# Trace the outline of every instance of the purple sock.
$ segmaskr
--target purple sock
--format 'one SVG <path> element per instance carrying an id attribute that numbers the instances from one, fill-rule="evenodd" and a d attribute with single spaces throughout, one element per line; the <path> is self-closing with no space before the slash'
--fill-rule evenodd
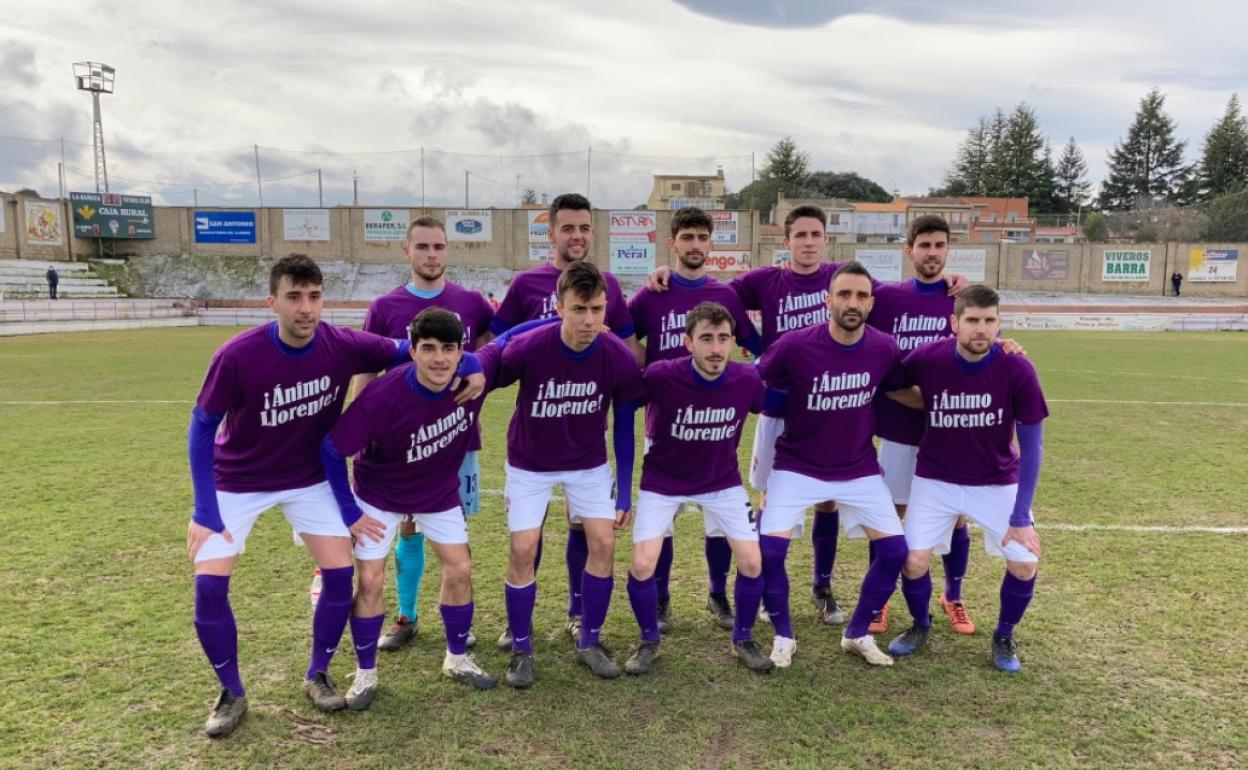
<path id="1" fill-rule="evenodd" d="M 440 604 L 439 608 L 444 625 L 448 652 L 455 655 L 463 655 L 467 650 L 466 643 L 471 627 L 474 610 L 474 604 L 470 602 L 463 605 L 452 605 Z"/>
<path id="2" fill-rule="evenodd" d="M 760 535 L 759 540 L 762 555 L 764 584 L 763 599 L 777 636 L 793 638 L 789 601 L 790 586 L 785 564 L 789 542 L 788 538 Z"/>
<path id="3" fill-rule="evenodd" d="M 857 638 L 868 634 L 868 627 L 875 614 L 881 611 L 896 588 L 899 576 L 907 558 L 908 550 L 904 535 L 893 535 L 873 541 L 876 555 L 864 577 L 858 603 L 844 633 L 846 638 Z"/>
<path id="4" fill-rule="evenodd" d="M 544 541 L 544 532 L 539 532 L 539 538 L 537 544 L 536 552 L 534 562 L 534 569 L 535 577 L 542 560 Z"/>
<path id="5" fill-rule="evenodd" d="M 613 576 L 598 577 L 584 570 L 582 577 L 583 610 L 580 640 L 578 642 L 578 649 L 584 649 L 599 642 L 601 629 L 607 615 L 613 587 Z"/>
<path id="6" fill-rule="evenodd" d="M 569 529 L 566 548 L 566 559 L 568 578 L 569 601 L 567 612 L 568 617 L 583 615 L 582 585 L 582 576 L 588 556 L 588 547 L 584 530 Z"/>
<path id="7" fill-rule="evenodd" d="M 816 587 L 830 587 L 837 549 L 839 526 L 839 511 L 828 512 L 816 510 L 812 529 L 813 565 L 812 585 Z"/>
<path id="8" fill-rule="evenodd" d="M 661 640 L 658 628 L 657 595 L 656 580 L 654 576 L 645 580 L 639 580 L 630 573 L 628 577 L 627 591 L 632 609 L 640 629 L 640 637 L 643 641 L 657 643 Z"/>
<path id="9" fill-rule="evenodd" d="M 876 548 L 876 541 L 868 541 L 868 570 L 871 564 L 875 561 L 877 549 Z"/>
<path id="10" fill-rule="evenodd" d="M 512 652 L 532 653 L 531 631 L 533 610 L 535 605 L 537 588 L 535 581 L 525 586 L 517 587 L 505 583 L 505 603 L 509 629 L 513 637 Z"/>
<path id="11" fill-rule="evenodd" d="M 194 623 L 200 643 L 223 688 L 229 690 L 235 697 L 243 697 L 245 693 L 239 670 L 237 651 L 238 647 L 236 625 L 228 597 L 230 576 L 196 575 L 195 583 Z"/>
<path id="12" fill-rule="evenodd" d="M 998 624 L 995 633 L 1000 636 L 1010 637 L 1013 633 L 1014 628 L 1021 620 L 1032 598 L 1036 581 L 1035 577 L 1026 581 L 1018 579 L 1007 571 L 1000 590 L 1000 600 L 1001 604 Z"/>
<path id="13" fill-rule="evenodd" d="M 944 567 L 945 585 L 944 593 L 947 600 L 952 601 L 961 601 L 961 592 L 962 582 L 967 570 L 971 543 L 968 526 L 965 524 L 960 527 L 955 528 L 952 536 L 950 552 L 942 557 Z"/>
<path id="14" fill-rule="evenodd" d="M 379 639 L 384 621 L 384 614 L 371 617 L 360 617 L 353 615 L 349 618 L 352 638 L 357 657 L 359 669 L 372 669 L 376 667 L 376 661 L 377 643 Z"/>
<path id="15" fill-rule="evenodd" d="M 752 636 L 752 629 L 757 618 L 759 605 L 763 597 L 764 581 L 762 574 L 754 577 L 746 577 L 738 571 L 736 577 L 734 589 L 735 617 L 732 639 L 734 643 L 749 640 Z"/>
<path id="16" fill-rule="evenodd" d="M 922 577 L 911 580 L 903 575 L 901 579 L 901 591 L 916 626 L 923 627 L 928 627 L 932 625 L 929 607 L 932 590 L 932 584 L 930 572 L 925 572 Z"/>
<path id="17" fill-rule="evenodd" d="M 673 560 L 673 538 L 669 536 L 664 538 L 655 570 L 654 577 L 658 598 L 661 602 L 670 600 L 669 584 Z"/>
<path id="18" fill-rule="evenodd" d="M 350 618 L 353 602 L 353 584 L 354 566 L 340 568 L 322 569 L 322 592 L 313 616 L 312 627 L 312 647 L 311 658 L 306 677 L 311 680 L 316 672 L 327 672 L 332 658 Z"/>
<path id="19" fill-rule="evenodd" d="M 709 592 L 715 594 L 726 594 L 727 579 L 731 563 L 732 551 L 726 537 L 715 537 L 707 536 L 705 540 L 705 552 L 709 577 Z"/>

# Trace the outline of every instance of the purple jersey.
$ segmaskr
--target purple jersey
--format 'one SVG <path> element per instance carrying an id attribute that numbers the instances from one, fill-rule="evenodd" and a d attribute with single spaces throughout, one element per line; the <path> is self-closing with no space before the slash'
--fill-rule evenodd
<path id="1" fill-rule="evenodd" d="M 952 336 L 950 317 L 953 313 L 954 299 L 948 295 L 948 284 L 943 280 L 933 284 L 924 284 L 912 279 L 901 283 L 880 285 L 874 290 L 874 305 L 868 319 L 868 325 L 895 337 L 903 356 L 929 342 Z M 917 447 L 923 434 L 923 416 L 921 412 L 904 406 L 880 393 L 876 399 L 876 436 L 897 443 Z"/>
<path id="2" fill-rule="evenodd" d="M 752 270 L 732 280 L 731 286 L 739 295 L 746 309 L 760 311 L 762 318 L 762 344 L 765 352 L 783 335 L 790 331 L 825 324 L 829 321 L 826 299 L 832 274 L 840 267 L 840 263 L 821 263 L 813 274 L 800 275 L 791 270 L 778 267 L 765 267 Z"/>
<path id="3" fill-rule="evenodd" d="M 919 448 L 915 475 L 949 483 L 972 486 L 1013 484 L 1018 482 L 1019 458 L 1013 444 L 1016 423 L 1037 424 L 1048 416 L 1047 406 L 1033 364 L 1023 355 L 1004 355 L 996 344 L 980 362 L 970 363 L 958 356 L 956 339 L 950 338 L 925 345 L 907 355 L 901 367 L 903 383 L 918 385 L 923 395 L 925 428 Z"/>
<path id="4" fill-rule="evenodd" d="M 638 402 L 644 392 L 635 356 L 622 341 L 609 334 L 600 334 L 587 349 L 576 354 L 561 341 L 561 325 L 557 323 L 532 330 L 509 341 L 497 364 L 496 387 L 503 387 L 519 379 L 520 385 L 515 408 L 508 430 L 508 462 L 518 469 L 539 472 L 591 469 L 606 463 L 607 412 L 613 401 Z M 486 346 L 482 363 L 489 379 L 494 363 L 487 354 L 492 346 Z"/>
<path id="5" fill-rule="evenodd" d="M 227 341 L 214 355 L 196 403 L 205 412 L 225 415 L 224 424 L 216 439 L 214 457 L 216 489 L 236 493 L 276 491 L 306 487 L 325 480 L 319 456 L 319 446 L 341 412 L 343 399 L 352 375 L 379 371 L 395 364 L 400 341 L 320 322 L 311 342 L 301 350 L 288 347 L 278 339 L 277 321 L 244 332 Z"/>
<path id="6" fill-rule="evenodd" d="M 788 391 L 784 433 L 777 439 L 774 468 L 826 481 L 843 481 L 880 473 L 871 437 L 874 433 L 874 414 L 872 402 L 878 390 L 896 388 L 900 355 L 895 339 L 868 326 L 859 342 L 846 347 L 832 339 L 827 324 L 799 330 L 782 338 L 760 361 L 761 373 L 768 386 Z"/>
<path id="7" fill-rule="evenodd" d="M 460 466 L 470 446 L 484 398 L 457 405 L 449 388 L 435 394 L 417 382 L 414 363 L 393 369 L 366 388 L 337 421 L 330 435 L 343 455 L 354 455 L 354 489 L 360 500 L 383 510 L 398 513 L 436 513 L 460 506 Z"/>
<path id="8" fill-rule="evenodd" d="M 741 482 L 738 457 L 738 446 L 747 414 L 761 411 L 765 391 L 756 367 L 730 361 L 720 377 L 712 381 L 705 380 L 694 370 L 691 355 L 682 358 L 660 361 L 646 368 L 643 377 L 648 400 L 647 433 L 653 441 L 644 458 L 640 489 L 670 496 L 705 494 L 739 486 Z"/>
<path id="9" fill-rule="evenodd" d="M 364 321 L 364 331 L 395 338 L 407 338 L 411 321 L 422 311 L 431 307 L 438 307 L 454 313 L 464 325 L 465 331 L 463 347 L 466 351 L 476 351 L 476 339 L 488 331 L 494 313 L 487 300 L 477 292 L 466 289 L 454 283 L 447 281 L 440 293 L 433 297 L 420 296 L 414 292 L 411 284 L 401 286 L 373 300 Z"/>
<path id="10" fill-rule="evenodd" d="M 517 274 L 510 285 L 490 327 L 494 333 L 498 334 L 522 322 L 556 316 L 557 283 L 562 271 L 551 263 L 546 264 Z M 617 337 L 624 339 L 633 335 L 632 321 L 618 279 L 609 272 L 601 271 L 607 287 L 606 324 Z"/>
<path id="11" fill-rule="evenodd" d="M 725 307 L 734 319 L 736 339 L 742 346 L 755 335 L 755 330 L 737 293 L 730 287 L 708 276 L 691 281 L 673 273 L 668 291 L 652 292 L 642 287 L 628 303 L 637 340 L 646 342 L 645 363 L 647 367 L 655 361 L 686 357 L 690 355 L 684 345 L 687 312 L 703 301 L 715 302 Z"/>

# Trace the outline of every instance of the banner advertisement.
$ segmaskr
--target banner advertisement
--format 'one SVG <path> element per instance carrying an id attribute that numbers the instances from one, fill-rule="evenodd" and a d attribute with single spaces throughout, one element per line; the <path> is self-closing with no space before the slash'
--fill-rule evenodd
<path id="1" fill-rule="evenodd" d="M 405 242 L 407 230 L 409 225 L 409 211 L 405 209 L 365 209 L 363 213 L 363 224 L 364 242 Z"/>
<path id="2" fill-rule="evenodd" d="M 791 261 L 791 251 L 783 249 L 772 249 L 772 259 L 771 263 L 774 267 Z"/>
<path id="3" fill-rule="evenodd" d="M 963 275 L 970 283 L 985 281 L 986 251 L 981 249 L 950 249 L 948 255 L 945 271 L 950 274 Z"/>
<path id="4" fill-rule="evenodd" d="M 741 250 L 719 250 L 713 249 L 706 260 L 705 264 L 707 271 L 725 273 L 738 273 L 747 271 L 751 269 L 751 255 L 749 251 Z"/>
<path id="5" fill-rule="evenodd" d="M 28 243 L 40 245 L 61 245 L 63 241 L 63 234 L 59 202 L 46 202 L 28 199 L 23 199 L 25 208 L 26 234 Z"/>
<path id="6" fill-rule="evenodd" d="M 194 239 L 196 243 L 237 244 L 256 244 L 256 216 L 254 211 L 194 211 Z"/>
<path id="7" fill-rule="evenodd" d="M 154 217 L 151 197 L 133 196 L 108 193 L 69 192 L 73 221 L 74 235 L 83 238 L 118 239 L 155 239 Z"/>
<path id="8" fill-rule="evenodd" d="M 854 252 L 854 259 L 863 265 L 870 273 L 874 279 L 885 282 L 896 282 L 901 280 L 902 272 L 902 258 L 903 254 L 902 250 L 872 249 L 861 249 Z"/>
<path id="9" fill-rule="evenodd" d="M 1194 282 L 1235 282 L 1237 278 L 1238 249 L 1207 249 L 1191 248 L 1189 252 L 1189 264 L 1187 276 L 1187 280 Z"/>
<path id="10" fill-rule="evenodd" d="M 1109 282 L 1145 282 L 1149 280 L 1151 257 L 1151 250 L 1106 250 L 1103 255 L 1103 265 L 1102 280 Z"/>
<path id="11" fill-rule="evenodd" d="M 464 242 L 489 242 L 492 237 L 492 212 L 488 210 L 447 210 L 445 218 L 447 241 Z"/>
<path id="12" fill-rule="evenodd" d="M 553 259 L 553 246 L 549 240 L 549 210 L 529 210 L 527 214 L 528 224 L 528 257 L 531 262 L 546 262 Z"/>
<path id="13" fill-rule="evenodd" d="M 609 240 L 610 261 L 609 270 L 618 275 L 646 275 L 654 269 L 655 265 L 657 230 L 657 215 L 652 211 L 610 211 Z"/>
<path id="14" fill-rule="evenodd" d="M 1008 313 L 1002 316 L 1002 328 L 1010 330 L 1111 331 L 1165 331 L 1173 328 L 1174 319 L 1171 315 L 1153 313 L 1139 314 L 1096 314 L 1074 313 L 1052 313 L 1044 314 L 1024 313 L 1016 314 Z"/>
<path id="15" fill-rule="evenodd" d="M 330 226 L 329 209 L 283 209 L 283 236 L 286 241 L 326 242 L 330 240 Z"/>
<path id="16" fill-rule="evenodd" d="M 713 244 L 717 246 L 724 245 L 737 245 L 739 241 L 739 211 L 713 211 L 708 212 L 713 222 L 712 239 Z"/>
<path id="17" fill-rule="evenodd" d="M 717 208 L 715 198 L 682 197 L 682 198 L 669 198 L 669 210 L 675 211 L 687 207 L 696 207 L 708 212 Z"/>
<path id="18" fill-rule="evenodd" d="M 1034 249 L 1025 254 L 1021 267 L 1021 279 L 1026 280 L 1061 280 L 1069 278 L 1069 251 L 1061 250 Z"/>

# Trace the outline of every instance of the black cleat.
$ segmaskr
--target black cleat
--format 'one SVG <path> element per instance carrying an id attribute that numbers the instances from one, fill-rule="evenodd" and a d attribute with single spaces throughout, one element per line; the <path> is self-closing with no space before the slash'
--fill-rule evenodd
<path id="1" fill-rule="evenodd" d="M 762 673 L 771 672 L 775 667 L 775 663 L 759 646 L 752 638 L 742 641 L 733 643 L 733 653 L 750 670 Z"/>
<path id="2" fill-rule="evenodd" d="M 661 634 L 666 634 L 671 630 L 670 613 L 670 597 L 668 598 L 659 600 L 658 605 L 658 629 Z"/>
<path id="3" fill-rule="evenodd" d="M 1008 673 L 1018 673 L 1021 669 L 1021 663 L 1018 657 L 1015 642 L 1012 636 L 1001 636 L 994 633 L 992 640 L 992 654 L 994 666 L 999 670 Z"/>
<path id="4" fill-rule="evenodd" d="M 817 586 L 812 588 L 812 600 L 815 606 L 819 618 L 822 623 L 830 625 L 841 625 L 845 623 L 844 613 L 839 607 L 834 597 L 829 586 Z"/>
<path id="5" fill-rule="evenodd" d="M 601 643 L 596 643 L 588 647 L 577 650 L 576 656 L 577 660 L 591 670 L 596 676 L 606 679 L 613 679 L 618 677 L 621 672 L 620 667 L 611 659 L 610 654 Z"/>
<path id="6" fill-rule="evenodd" d="M 317 671 L 313 678 L 305 681 L 304 691 L 317 709 L 324 712 L 330 712 L 346 708 L 346 699 L 338 693 L 334 684 L 327 672 Z"/>
<path id="7" fill-rule="evenodd" d="M 659 654 L 659 642 L 642 641 L 635 652 L 625 664 L 624 671 L 631 675 L 644 675 L 652 673 L 654 669 L 654 663 Z"/>
<path id="8" fill-rule="evenodd" d="M 223 737 L 232 733 L 238 726 L 247 710 L 248 706 L 246 697 L 236 697 L 227 689 L 223 688 L 205 725 L 206 734 L 210 737 Z"/>
<path id="9" fill-rule="evenodd" d="M 507 685 L 519 689 L 530 687 L 535 680 L 533 654 L 523 652 L 514 652 L 509 663 L 504 676 L 504 681 Z"/>
<path id="10" fill-rule="evenodd" d="M 406 616 L 400 615 L 389 630 L 381 638 L 378 643 L 378 650 L 392 652 L 400 649 L 413 639 L 417 632 L 418 623 L 414 620 L 409 620 Z"/>
<path id="11" fill-rule="evenodd" d="M 912 625 L 908 630 L 896 637 L 889 643 L 888 650 L 893 657 L 902 657 L 916 654 L 926 643 L 930 635 L 930 626 L 922 626 Z"/>
<path id="12" fill-rule="evenodd" d="M 716 621 L 720 627 L 726 630 L 732 630 L 735 623 L 734 615 L 725 593 L 708 593 L 707 607 L 709 612 L 715 617 Z"/>

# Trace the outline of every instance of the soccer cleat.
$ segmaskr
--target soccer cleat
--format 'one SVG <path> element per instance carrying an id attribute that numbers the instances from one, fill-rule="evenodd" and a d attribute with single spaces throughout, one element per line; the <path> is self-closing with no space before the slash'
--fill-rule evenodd
<path id="1" fill-rule="evenodd" d="M 644 675 L 652 673 L 654 669 L 654 663 L 659 654 L 659 642 L 642 641 L 635 652 L 625 664 L 624 671 L 631 675 Z"/>
<path id="2" fill-rule="evenodd" d="M 776 666 L 775 662 L 765 654 L 759 645 L 752 638 L 738 642 L 734 642 L 732 646 L 734 655 L 749 669 L 756 672 L 765 673 L 772 671 Z"/>
<path id="3" fill-rule="evenodd" d="M 888 629 L 888 619 L 890 608 L 887 601 L 882 610 L 875 614 L 868 628 L 868 634 L 878 634 L 885 633 Z"/>
<path id="4" fill-rule="evenodd" d="M 963 601 L 948 601 L 942 593 L 940 600 L 940 605 L 942 609 L 950 619 L 954 632 L 961 634 L 970 635 L 974 633 L 975 627 L 968 614 Z"/>
<path id="5" fill-rule="evenodd" d="M 494 687 L 498 680 L 481 669 L 471 654 L 454 655 L 447 651 L 442 666 L 442 674 L 447 677 L 457 682 L 471 686 L 474 690 L 488 690 Z"/>
<path id="6" fill-rule="evenodd" d="M 839 607 L 834 596 L 831 591 L 830 586 L 817 586 L 812 588 L 812 600 L 816 608 L 819 619 L 822 623 L 830 625 L 844 625 L 844 614 Z"/>
<path id="7" fill-rule="evenodd" d="M 708 593 L 707 607 L 708 611 L 714 616 L 717 623 L 720 627 L 726 630 L 731 630 L 734 626 L 735 618 L 732 610 L 725 593 Z"/>
<path id="8" fill-rule="evenodd" d="M 661 635 L 669 632 L 671 628 L 670 615 L 670 598 L 659 600 L 658 605 L 658 629 Z"/>
<path id="9" fill-rule="evenodd" d="M 621 672 L 620 667 L 611 659 L 610 654 L 601 643 L 596 643 L 588 647 L 577 650 L 576 656 L 577 660 L 591 670 L 596 676 L 606 679 L 613 679 L 618 677 Z"/>
<path id="10" fill-rule="evenodd" d="M 796 650 L 796 643 L 794 639 L 780 636 L 775 636 L 773 640 L 773 645 L 769 657 L 776 668 L 786 668 L 791 665 L 793 656 Z"/>
<path id="11" fill-rule="evenodd" d="M 889 644 L 888 649 L 890 654 L 897 657 L 902 657 L 912 655 L 919 651 L 926 643 L 930 635 L 930 626 L 922 626 L 912 625 L 908 630 L 894 638 Z"/>
<path id="12" fill-rule="evenodd" d="M 502 651 L 510 651 L 513 646 L 514 638 L 509 627 L 506 627 L 498 639 L 496 643 L 497 648 Z"/>
<path id="13" fill-rule="evenodd" d="M 333 682 L 327 672 L 317 671 L 313 678 L 305 681 L 304 688 L 306 694 L 316 708 L 321 711 L 328 712 L 344 709 L 347 705 L 343 696 L 339 695 Z"/>
<path id="14" fill-rule="evenodd" d="M 504 676 L 504 683 L 514 688 L 521 689 L 531 686 L 535 678 L 533 657 L 532 653 L 514 652 L 509 663 Z"/>
<path id="15" fill-rule="evenodd" d="M 855 638 L 841 637 L 841 647 L 844 652 L 856 654 L 865 659 L 868 663 L 878 666 L 891 666 L 894 662 L 890 656 L 880 651 L 873 636 L 869 634 Z"/>
<path id="16" fill-rule="evenodd" d="M 581 630 L 581 616 L 569 616 L 565 624 L 565 630 L 574 642 L 579 641 Z"/>
<path id="17" fill-rule="evenodd" d="M 345 697 L 345 702 L 348 709 L 359 711 L 367 709 L 374 699 L 378 688 L 378 679 L 376 669 L 358 669 L 353 675 L 353 682 Z"/>
<path id="18" fill-rule="evenodd" d="M 471 649 L 475 648 L 478 640 L 471 628 L 470 628 L 467 636 L 465 640 L 465 644 L 466 648 Z"/>
<path id="19" fill-rule="evenodd" d="M 205 724 L 205 730 L 207 735 L 214 738 L 227 736 L 237 728 L 247 710 L 248 706 L 246 697 L 236 697 L 227 689 L 223 688 Z"/>
<path id="20" fill-rule="evenodd" d="M 417 633 L 418 621 L 410 620 L 404 615 L 400 615 L 389 630 L 381 638 L 378 643 L 378 650 L 390 652 L 399 650 L 409 642 Z"/>
<path id="21" fill-rule="evenodd" d="M 992 654 L 994 666 L 999 670 L 1008 673 L 1018 673 L 1021 669 L 1021 663 L 1017 655 L 1016 646 L 1012 636 L 1002 636 L 994 633 L 992 640 Z"/>
<path id="22" fill-rule="evenodd" d="M 760 603 L 757 620 L 771 624 L 772 622 L 770 613 L 766 609 L 765 603 Z"/>

